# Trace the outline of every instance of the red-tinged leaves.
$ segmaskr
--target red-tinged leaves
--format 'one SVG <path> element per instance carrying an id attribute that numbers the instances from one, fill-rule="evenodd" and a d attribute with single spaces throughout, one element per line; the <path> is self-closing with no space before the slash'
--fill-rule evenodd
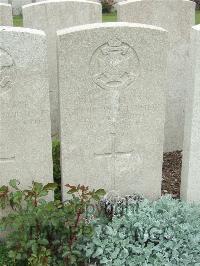
<path id="1" fill-rule="evenodd" d="M 49 191 L 53 191 L 59 186 L 55 183 L 49 183 L 43 187 L 43 190 Z"/>
<path id="2" fill-rule="evenodd" d="M 77 186 L 73 186 L 71 185 L 68 184 L 64 185 L 68 188 L 73 189 L 77 188 L 75 187 Z"/>
<path id="3" fill-rule="evenodd" d="M 96 199 L 98 201 L 105 191 L 101 189 L 97 190 L 90 190 L 88 186 L 66 184 L 67 192 L 72 195 L 65 202 L 57 201 L 46 202 L 45 197 L 48 192 L 56 189 L 57 185 L 53 183 L 44 184 L 36 182 L 33 182 L 30 188 L 23 190 L 18 188 L 19 184 L 17 180 L 10 180 L 11 192 L 7 186 L 0 187 L 0 207 L 3 208 L 8 206 L 12 206 L 12 212 L 4 219 L 3 226 L 8 228 L 12 238 L 13 258 L 20 262 L 22 257 L 28 257 L 32 265 L 50 265 L 48 262 L 60 252 L 59 265 L 78 265 L 84 261 L 82 254 L 77 248 L 77 244 L 83 238 L 91 238 L 94 230 L 93 224 L 89 222 L 91 217 L 94 217 L 93 213 L 88 211 Z"/>
<path id="4" fill-rule="evenodd" d="M 4 186 L 0 187 L 0 197 L 2 197 L 6 195 L 9 191 L 9 190 L 8 186 Z"/>

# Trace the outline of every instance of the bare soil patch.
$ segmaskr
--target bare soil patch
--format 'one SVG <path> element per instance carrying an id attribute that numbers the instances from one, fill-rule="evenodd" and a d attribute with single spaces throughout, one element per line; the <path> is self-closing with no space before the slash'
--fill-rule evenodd
<path id="1" fill-rule="evenodd" d="M 173 198 L 180 198 L 180 189 L 181 177 L 182 157 L 182 151 L 176 151 L 172 152 L 164 153 L 163 160 L 162 179 L 162 195 L 169 194 L 171 194 Z"/>

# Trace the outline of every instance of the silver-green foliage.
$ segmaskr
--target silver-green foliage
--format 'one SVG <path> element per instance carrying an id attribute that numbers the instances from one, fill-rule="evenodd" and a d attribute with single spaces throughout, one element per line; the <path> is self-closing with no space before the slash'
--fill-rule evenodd
<path id="1" fill-rule="evenodd" d="M 160 266 L 183 265 L 200 266 L 200 205 L 192 205 L 173 199 L 168 196 L 161 199 L 153 203 L 146 200 L 140 203 L 138 208 L 130 205 L 125 214 L 120 217 L 114 216 L 112 220 L 106 224 L 96 224 L 95 235 L 90 243 L 85 247 L 86 255 L 90 261 L 97 261 L 99 265 L 126 266 L 153 265 Z"/>

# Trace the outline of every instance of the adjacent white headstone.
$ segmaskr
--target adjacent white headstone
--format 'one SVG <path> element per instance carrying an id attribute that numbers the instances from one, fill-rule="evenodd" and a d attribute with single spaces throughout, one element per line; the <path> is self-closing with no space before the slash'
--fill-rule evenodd
<path id="1" fill-rule="evenodd" d="M 193 81 L 192 86 L 186 97 L 186 116 L 185 125 L 183 153 L 182 175 L 181 182 L 181 197 L 186 200 L 191 202 L 196 201 L 200 202 L 200 25 L 193 27 L 191 35 L 191 42 L 192 40 L 191 50 L 192 64 L 190 65 L 191 69 L 191 80 Z"/>
<path id="2" fill-rule="evenodd" d="M 32 2 L 32 0 L 11 0 L 12 10 L 13 8 L 13 14 L 14 16 L 21 15 L 22 15 L 22 7 L 25 5 L 31 4 Z"/>
<path id="3" fill-rule="evenodd" d="M 81 26 L 59 31 L 58 32 L 60 103 L 61 127 L 61 141 L 62 183 L 63 187 L 66 183 L 75 184 L 82 184 L 97 188 L 101 187 L 107 190 L 115 190 L 122 194 L 141 193 L 151 198 L 159 198 L 161 191 L 161 182 L 165 102 L 164 98 L 167 42 L 167 33 L 163 29 L 146 25 L 123 23 L 106 23 Z"/>
<path id="4" fill-rule="evenodd" d="M 20 180 L 22 185 L 27 188 L 33 180 L 44 183 L 53 182 L 51 147 L 50 113 L 47 70 L 46 53 L 46 39 L 45 34 L 39 31 L 20 28 L 6 27 L 0 27 L 0 186 L 8 183 L 10 179 L 16 179 Z"/>
<path id="5" fill-rule="evenodd" d="M 3 4 L 8 4 L 8 0 L 0 0 L 0 4 L 5 3 Z"/>
<path id="6" fill-rule="evenodd" d="M 1 4 L 0 2 L 0 26 L 12 26 L 13 23 L 12 18 L 12 9 L 11 5 L 7 4 Z"/>
<path id="7" fill-rule="evenodd" d="M 184 129 L 184 105 L 186 94 L 186 90 L 191 88 L 189 83 L 188 85 L 189 75 L 189 55 L 190 33 L 191 28 L 194 24 L 195 20 L 195 3 L 187 0 L 132 0 L 120 2 L 117 6 L 118 16 L 118 21 L 122 21 L 142 23 L 149 24 L 161 27 L 167 30 L 169 33 L 170 44 L 168 62 L 168 81 L 166 111 L 165 134 L 164 151 L 182 150 Z"/>
<path id="8" fill-rule="evenodd" d="M 57 30 L 77 25 L 92 23 L 97 22 L 101 22 L 102 18 L 102 11 L 101 4 L 90 1 L 70 1 L 62 0 L 60 1 L 52 0 L 29 5 L 23 8 L 23 12 L 24 26 L 26 27 L 39 29 L 44 30 L 47 35 L 48 43 L 48 58 L 49 72 L 50 94 L 51 113 L 52 129 L 52 137 L 57 137 L 59 133 L 59 115 L 58 92 L 57 63 L 56 40 L 56 32 Z"/>

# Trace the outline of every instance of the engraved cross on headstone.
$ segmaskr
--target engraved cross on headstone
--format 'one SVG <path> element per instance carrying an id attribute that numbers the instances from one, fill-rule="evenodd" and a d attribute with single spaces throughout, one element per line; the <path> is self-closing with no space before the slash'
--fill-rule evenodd
<path id="1" fill-rule="evenodd" d="M 90 70 L 92 74 L 93 80 L 98 86 L 106 90 L 106 96 L 110 101 L 111 112 L 109 121 L 110 120 L 112 124 L 110 132 L 111 140 L 111 151 L 103 153 L 94 153 L 94 158 L 111 158 L 111 174 L 112 182 L 115 188 L 116 170 L 116 160 L 119 158 L 126 159 L 129 163 L 129 157 L 133 154 L 133 150 L 123 151 L 117 151 L 116 142 L 117 122 L 120 106 L 120 92 L 128 86 L 136 79 L 139 74 L 138 70 L 139 68 L 139 62 L 138 57 L 136 53 L 129 44 L 119 40 L 118 38 L 113 38 L 103 45 L 97 49 L 93 55 L 90 65 Z"/>
<path id="2" fill-rule="evenodd" d="M 116 168 L 116 159 L 119 157 L 127 156 L 131 156 L 133 152 L 133 150 L 127 151 L 116 151 L 116 133 L 111 133 L 112 142 L 111 146 L 111 150 L 110 152 L 100 153 L 96 153 L 94 154 L 96 158 L 111 158 L 112 162 L 111 161 L 112 167 L 112 172 L 111 174 L 114 187 L 115 186 Z"/>
<path id="3" fill-rule="evenodd" d="M 114 90 L 110 90 L 110 98 L 112 123 L 112 127 L 110 135 L 111 137 L 111 150 L 110 152 L 102 153 L 96 153 L 94 154 L 95 158 L 111 158 L 111 175 L 112 183 L 115 189 L 116 170 L 116 162 L 117 158 L 129 157 L 133 154 L 133 150 L 125 151 L 117 151 L 116 148 L 116 124 L 119 111 L 120 99 L 120 94 L 119 90 L 112 89 Z"/>
<path id="4" fill-rule="evenodd" d="M 127 155 L 131 155 L 133 151 L 134 150 L 131 150 L 126 152 L 118 151 L 117 153 L 116 148 L 116 135 L 115 133 L 111 133 L 112 141 L 111 150 L 110 152 L 102 153 L 103 154 L 99 153 L 100 154 L 96 153 L 95 152 L 95 157 L 107 157 L 115 159 L 119 156 Z"/>

